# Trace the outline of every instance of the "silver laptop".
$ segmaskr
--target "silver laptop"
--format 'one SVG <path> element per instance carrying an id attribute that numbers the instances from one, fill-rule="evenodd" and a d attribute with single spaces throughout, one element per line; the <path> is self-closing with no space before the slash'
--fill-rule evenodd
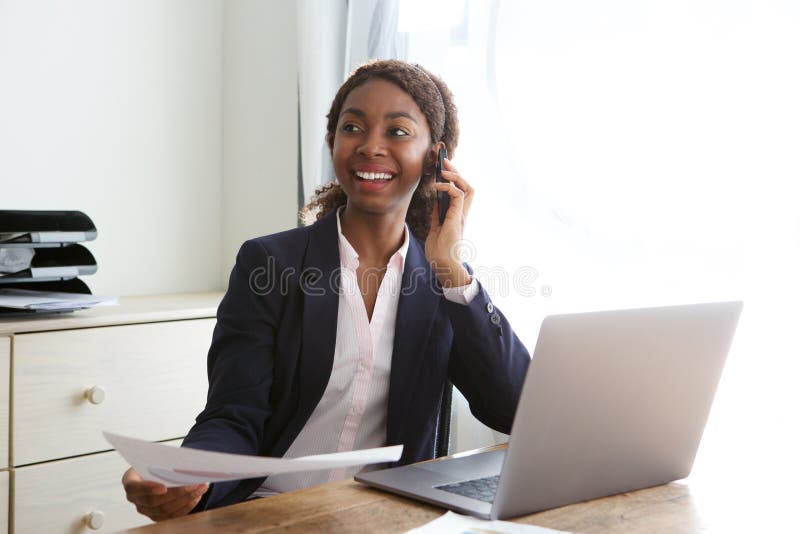
<path id="1" fill-rule="evenodd" d="M 742 307 L 741 301 L 550 316 L 544 319 L 519 403 L 507 449 L 359 474 L 355 480 L 378 488 L 484 518 L 508 518 L 578 502 L 666 483 L 689 475 Z"/>

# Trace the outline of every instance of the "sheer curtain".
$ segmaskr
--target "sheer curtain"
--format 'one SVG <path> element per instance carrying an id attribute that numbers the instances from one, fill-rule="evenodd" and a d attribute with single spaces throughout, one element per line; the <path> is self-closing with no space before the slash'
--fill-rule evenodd
<path id="1" fill-rule="evenodd" d="M 694 471 L 721 472 L 747 456 L 773 451 L 764 461 L 798 466 L 790 451 L 800 449 L 797 419 L 800 342 L 796 334 L 800 299 L 800 216 L 797 211 L 800 133 L 800 13 L 797 2 L 774 0 L 720 2 L 713 0 L 636 2 L 632 0 L 539 2 L 501 0 L 349 1 L 349 68 L 365 58 L 372 23 L 382 21 L 382 31 L 371 30 L 392 46 L 372 49 L 380 57 L 397 57 L 421 63 L 444 78 L 455 94 L 463 134 L 453 161 L 478 192 L 468 223 L 465 255 L 531 351 L 543 316 L 553 313 L 729 299 L 745 300 L 745 308 Z M 456 411 L 455 450 L 486 444 L 501 438 L 471 421 L 462 403 Z"/>
<path id="2" fill-rule="evenodd" d="M 738 481 L 770 470 L 798 474 L 800 441 L 797 419 L 800 342 L 797 333 L 800 296 L 800 215 L 797 209 L 800 133 L 800 9 L 796 2 L 770 0 L 721 2 L 711 0 L 574 2 L 497 2 L 494 50 L 496 88 L 499 129 L 489 122 L 463 126 L 500 138 L 513 180 L 512 186 L 500 175 L 476 171 L 474 180 L 480 191 L 514 190 L 513 202 L 483 204 L 473 220 L 471 231 L 482 252 L 492 245 L 484 223 L 511 212 L 515 224 L 490 260 L 539 266 L 541 278 L 552 285 L 552 297 L 527 301 L 511 294 L 514 325 L 535 326 L 526 318 L 552 312 L 729 299 L 744 299 L 745 308 L 695 466 L 694 476 Z"/>
<path id="3" fill-rule="evenodd" d="M 298 73 L 300 152 L 300 204 L 307 202 L 318 186 L 333 179 L 334 175 L 328 147 L 325 142 L 326 115 L 337 90 L 351 71 L 371 58 L 406 57 L 405 35 L 397 32 L 398 0 L 298 0 L 297 5 L 299 66 Z"/>
<path id="4" fill-rule="evenodd" d="M 499 213 L 512 213 L 515 226 L 493 252 L 506 264 L 534 264 L 552 288 L 552 297 L 527 301 L 511 293 L 513 318 L 536 317 L 543 313 L 742 298 L 746 305 L 695 469 L 699 475 L 729 473 L 734 469 L 796 468 L 800 431 L 782 421 L 795 420 L 800 398 L 795 380 L 800 373 L 797 304 L 800 299 L 800 217 L 797 211 L 800 133 L 800 10 L 796 3 L 766 0 L 757 2 L 589 1 L 558 2 L 497 2 L 494 35 L 495 80 L 485 84 L 495 88 L 499 129 L 491 135 L 501 139 L 513 184 L 484 167 L 475 180 L 479 190 L 514 190 L 514 200 L 503 205 L 498 197 L 477 210 L 471 233 L 482 251 L 492 244 L 485 225 Z M 465 131 L 482 130 L 496 126 L 487 122 L 464 126 Z M 763 457 L 761 465 L 743 459 Z M 535 327 L 525 318 L 523 329 Z"/>
<path id="5" fill-rule="evenodd" d="M 333 171 L 328 148 L 325 142 L 326 115 L 333 99 L 346 74 L 347 0 L 297 0 L 298 38 L 298 111 L 300 156 L 299 175 L 299 204 L 305 205 L 317 187 L 333 178 Z"/>

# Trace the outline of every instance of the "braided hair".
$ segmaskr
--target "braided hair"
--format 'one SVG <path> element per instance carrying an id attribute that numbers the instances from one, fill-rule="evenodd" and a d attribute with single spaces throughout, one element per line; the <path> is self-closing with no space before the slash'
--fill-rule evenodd
<path id="1" fill-rule="evenodd" d="M 451 158 L 458 144 L 459 130 L 456 107 L 451 92 L 442 80 L 422 67 L 398 60 L 375 60 L 365 64 L 354 71 L 337 92 L 327 116 L 327 129 L 326 140 L 332 145 L 339 117 L 346 98 L 352 90 L 374 79 L 383 79 L 398 86 L 411 96 L 422 112 L 428 123 L 432 144 L 443 141 Z M 419 185 L 413 195 L 405 219 L 411 231 L 418 239 L 425 240 L 430 228 L 430 219 L 435 197 L 435 191 L 432 186 L 434 175 L 431 168 L 428 172 L 424 172 Z M 347 196 L 335 179 L 317 188 L 309 203 L 301 209 L 301 218 L 307 225 L 347 203 Z"/>

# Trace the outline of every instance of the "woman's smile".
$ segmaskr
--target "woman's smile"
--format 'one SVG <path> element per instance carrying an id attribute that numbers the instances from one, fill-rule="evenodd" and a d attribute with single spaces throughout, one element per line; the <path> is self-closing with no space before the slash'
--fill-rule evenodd
<path id="1" fill-rule="evenodd" d="M 386 173 L 366 172 L 356 172 L 355 174 L 359 179 L 369 181 L 387 181 L 392 179 L 394 175 Z"/>
<path id="2" fill-rule="evenodd" d="M 376 192 L 381 190 L 388 186 L 390 181 L 394 179 L 396 172 L 384 166 L 369 164 L 359 164 L 354 166 L 353 173 L 360 190 L 364 193 Z"/>

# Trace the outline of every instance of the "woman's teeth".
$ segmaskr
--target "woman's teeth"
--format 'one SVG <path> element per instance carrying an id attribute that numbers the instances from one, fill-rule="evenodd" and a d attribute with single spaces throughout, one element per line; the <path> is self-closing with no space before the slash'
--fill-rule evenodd
<path id="1" fill-rule="evenodd" d="M 387 173 L 381 173 L 359 172 L 354 173 L 360 178 L 366 180 L 390 180 L 392 177 L 392 175 Z"/>

